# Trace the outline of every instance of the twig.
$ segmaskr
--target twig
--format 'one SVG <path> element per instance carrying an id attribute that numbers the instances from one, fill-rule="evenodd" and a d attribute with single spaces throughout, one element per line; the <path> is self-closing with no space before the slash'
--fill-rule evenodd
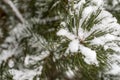
<path id="1" fill-rule="evenodd" d="M 10 6 L 17 17 L 23 24 L 25 21 L 23 17 L 19 11 L 15 6 L 11 0 L 3 0 L 3 2 Z"/>

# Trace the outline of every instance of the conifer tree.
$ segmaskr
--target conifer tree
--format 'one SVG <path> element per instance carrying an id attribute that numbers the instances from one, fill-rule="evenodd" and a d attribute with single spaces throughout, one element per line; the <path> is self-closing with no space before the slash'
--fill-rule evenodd
<path id="1" fill-rule="evenodd" d="M 1 8 L 4 10 L 6 10 L 8 6 L 12 9 L 5 12 L 8 16 L 10 20 L 8 25 L 10 29 L 7 30 L 7 35 L 4 39 L 0 44 L 1 49 L 0 58 L 0 80 L 106 80 L 106 78 L 109 80 L 112 78 L 108 75 L 113 75 L 119 73 L 113 69 L 115 65 L 120 70 L 119 64 L 120 46 L 120 26 L 117 22 L 117 19 L 109 12 L 104 9 L 103 6 L 104 5 L 103 0 L 15 0 L 11 1 L 12 8 L 7 1 L 8 0 L 3 0 L 4 5 L 2 6 L 6 6 Z M 13 13 L 12 15 L 8 13 Z M 14 6 L 14 11 L 13 9 Z"/>

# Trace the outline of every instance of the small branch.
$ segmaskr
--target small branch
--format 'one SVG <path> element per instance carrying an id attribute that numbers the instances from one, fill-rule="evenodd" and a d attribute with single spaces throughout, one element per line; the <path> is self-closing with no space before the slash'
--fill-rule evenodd
<path id="1" fill-rule="evenodd" d="M 23 17 L 16 7 L 15 6 L 11 0 L 3 0 L 3 2 L 10 6 L 17 17 L 23 24 L 25 21 Z"/>

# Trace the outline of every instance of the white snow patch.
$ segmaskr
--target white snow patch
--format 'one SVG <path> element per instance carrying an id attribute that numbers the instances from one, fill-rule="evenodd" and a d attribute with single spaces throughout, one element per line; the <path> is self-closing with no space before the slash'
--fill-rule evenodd
<path id="1" fill-rule="evenodd" d="M 83 11 L 82 15 L 83 19 L 84 19 L 90 16 L 90 13 L 91 15 L 94 11 L 95 13 L 95 9 L 96 10 L 94 6 L 90 6 L 86 7 Z"/>
<path id="2" fill-rule="evenodd" d="M 9 57 L 12 57 L 15 53 L 15 49 L 11 50 L 3 50 L 3 51 L 0 56 L 0 65 L 2 61 L 6 61 Z"/>
<path id="3" fill-rule="evenodd" d="M 120 66 L 119 65 L 114 63 L 114 64 L 111 65 L 112 69 L 111 70 L 107 72 L 107 74 L 118 75 L 120 72 Z"/>
<path id="4" fill-rule="evenodd" d="M 41 66 L 33 70 L 25 69 L 20 71 L 15 69 L 10 69 L 9 71 L 12 76 L 13 74 L 13 79 L 16 80 L 33 80 L 33 79 L 36 75 L 40 75 L 43 67 Z"/>
<path id="5" fill-rule="evenodd" d="M 65 22 L 61 22 L 61 24 L 60 25 L 65 27 L 66 25 L 66 23 Z"/>
<path id="6" fill-rule="evenodd" d="M 67 72 L 66 70 L 66 74 L 71 80 L 73 78 L 74 74 L 74 73 L 69 67 Z"/>
<path id="7" fill-rule="evenodd" d="M 94 64 L 98 65 L 97 57 L 96 56 L 96 52 L 92 50 L 91 49 L 86 47 L 82 45 L 80 45 L 80 49 L 81 53 L 85 56 L 84 61 L 88 64 Z"/>
<path id="8" fill-rule="evenodd" d="M 63 29 L 60 29 L 57 33 L 58 36 L 64 36 L 68 33 L 67 30 Z"/>
<path id="9" fill-rule="evenodd" d="M 104 45 L 104 41 L 103 41 L 99 38 L 95 38 L 90 42 L 93 44 L 100 45 Z"/>
<path id="10" fill-rule="evenodd" d="M 75 8 L 78 13 L 80 9 L 83 3 L 84 5 L 86 1 L 85 0 L 81 0 L 80 2 L 74 5 L 74 10 Z"/>
<path id="11" fill-rule="evenodd" d="M 10 68 L 14 67 L 14 62 L 11 58 L 8 63 L 8 65 Z"/>
<path id="12" fill-rule="evenodd" d="M 57 33 L 58 36 L 62 36 L 66 37 L 71 40 L 73 40 L 77 37 L 75 35 L 71 33 L 64 29 L 60 29 Z"/>
<path id="13" fill-rule="evenodd" d="M 80 27 L 78 31 L 78 38 L 82 40 L 83 40 L 87 37 L 85 36 L 88 36 L 88 32 L 84 30 Z"/>
<path id="14" fill-rule="evenodd" d="M 32 55 L 31 56 L 29 55 L 26 56 L 24 61 L 24 65 L 27 66 L 32 65 L 30 64 L 35 64 L 39 61 L 43 60 L 45 58 L 49 55 L 49 52 L 48 51 L 44 51 L 41 53 L 42 54 L 38 56 Z"/>
<path id="15" fill-rule="evenodd" d="M 106 40 L 116 40 L 116 37 L 115 36 L 110 34 L 106 34 L 105 37 Z"/>
<path id="16" fill-rule="evenodd" d="M 92 0 L 91 2 L 97 6 L 99 7 L 103 5 L 104 4 L 103 0 Z"/>
<path id="17" fill-rule="evenodd" d="M 79 48 L 79 41 L 80 40 L 76 39 L 72 41 L 71 41 L 69 45 L 69 48 L 70 52 L 77 52 Z"/>
<path id="18" fill-rule="evenodd" d="M 102 45 L 103 45 L 107 42 L 115 40 L 119 40 L 120 39 L 115 36 L 110 34 L 106 34 L 106 35 L 99 37 L 96 38 L 96 36 L 92 41 L 91 39 L 91 44 Z"/>

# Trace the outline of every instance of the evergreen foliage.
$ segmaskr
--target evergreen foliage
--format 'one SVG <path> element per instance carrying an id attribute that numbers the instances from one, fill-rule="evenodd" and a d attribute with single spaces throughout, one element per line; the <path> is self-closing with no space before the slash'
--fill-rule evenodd
<path id="1" fill-rule="evenodd" d="M 108 11 L 113 14 L 113 17 L 114 15 L 117 19 L 119 24 L 120 22 L 120 0 L 106 0 L 105 2 L 105 4 L 106 2 L 105 7 L 107 10 Z"/>
<path id="2" fill-rule="evenodd" d="M 114 60 L 112 59 L 114 55 L 119 55 L 120 51 L 120 26 L 117 22 L 116 18 L 113 17 L 112 14 L 107 11 L 103 8 L 103 2 L 99 3 L 94 0 L 11 0 L 23 16 L 25 20 L 24 23 L 22 23 L 14 13 L 11 15 L 12 11 L 8 10 L 5 14 L 9 16 L 9 21 L 6 21 L 6 23 L 9 27 L 8 31 L 7 29 L 3 30 L 7 36 L 4 37 L 4 40 L 0 41 L 0 76 L 0 80 L 104 80 L 105 78 L 109 78 L 108 75 Z M 5 7 L 1 7 L 3 11 L 7 9 L 8 5 L 4 4 Z M 8 20 L 7 17 L 4 19 Z M 3 2 L 1 1 L 0 5 Z"/>

